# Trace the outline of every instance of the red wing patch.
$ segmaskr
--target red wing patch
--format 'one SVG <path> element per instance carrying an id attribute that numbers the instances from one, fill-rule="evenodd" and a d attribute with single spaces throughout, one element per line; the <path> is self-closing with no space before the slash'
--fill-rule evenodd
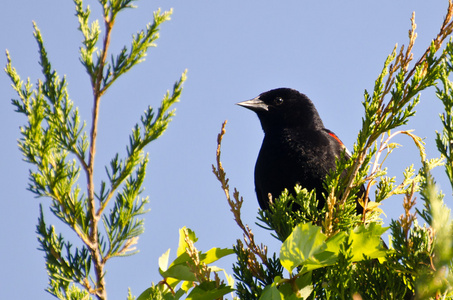
<path id="1" fill-rule="evenodd" d="M 342 142 L 338 137 L 339 136 L 337 136 L 332 132 L 328 132 L 329 135 L 336 139 L 339 144 L 344 148 L 345 148 L 344 144 Z"/>
<path id="2" fill-rule="evenodd" d="M 345 149 L 347 154 L 350 156 L 351 156 L 351 153 L 350 152 L 339 138 L 337 135 L 336 135 L 331 131 L 327 129 L 324 130 L 339 143 L 343 149 Z"/>

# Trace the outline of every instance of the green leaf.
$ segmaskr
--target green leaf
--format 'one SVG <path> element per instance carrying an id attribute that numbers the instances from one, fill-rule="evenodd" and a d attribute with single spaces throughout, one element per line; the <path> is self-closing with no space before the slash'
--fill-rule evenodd
<path id="1" fill-rule="evenodd" d="M 297 299 L 307 299 L 311 294 L 314 288 L 312 282 L 312 273 L 310 272 L 308 273 L 303 275 L 296 279 L 296 284 L 299 290 L 298 289 L 297 295 Z"/>
<path id="2" fill-rule="evenodd" d="M 219 298 L 226 294 L 227 294 L 233 291 L 233 289 L 229 286 L 223 284 L 218 287 L 216 286 L 216 282 L 211 281 L 209 282 L 204 282 L 194 288 L 191 292 L 187 297 L 186 300 L 210 300 Z"/>
<path id="3" fill-rule="evenodd" d="M 229 286 L 234 287 L 234 279 L 233 275 L 229 275 L 225 270 L 223 270 L 225 278 L 227 279 L 227 282 Z"/>
<path id="4" fill-rule="evenodd" d="M 213 248 L 209 250 L 204 254 L 200 255 L 200 259 L 202 263 L 209 264 L 214 262 L 223 257 L 234 253 L 234 249 L 224 248 Z"/>
<path id="5" fill-rule="evenodd" d="M 339 233 L 327 240 L 327 237 L 321 233 L 321 228 L 307 223 L 296 226 L 292 233 L 283 244 L 280 251 L 280 260 L 283 267 L 290 272 L 297 266 L 303 266 L 299 273 L 302 274 L 312 270 L 335 264 L 340 252 L 340 246 L 344 241 L 348 234 L 344 232 Z M 356 227 L 349 235 L 353 257 L 352 261 L 359 261 L 363 260 L 365 255 L 368 258 L 384 258 L 388 251 L 382 247 L 381 236 L 387 229 L 376 223 L 372 223 L 368 225 Z"/>
<path id="6" fill-rule="evenodd" d="M 169 259 L 170 249 L 168 249 L 165 253 L 160 256 L 158 262 L 159 267 L 162 271 L 166 271 L 168 267 L 168 263 Z"/>
<path id="7" fill-rule="evenodd" d="M 185 227 L 180 229 L 180 234 L 178 250 L 178 257 L 168 266 L 168 261 L 170 249 L 159 258 L 159 273 L 165 278 L 173 278 L 179 280 L 192 281 L 196 281 L 196 278 L 186 263 L 192 260 L 185 250 L 188 246 L 185 239 L 187 231 L 187 235 L 191 241 L 196 242 L 197 239 L 193 231 Z M 207 265 L 223 257 L 234 253 L 234 250 L 226 248 L 212 248 L 206 253 L 199 253 L 200 263 L 203 263 Z M 212 267 L 214 271 L 221 271 L 222 269 Z"/>
<path id="8" fill-rule="evenodd" d="M 165 286 L 159 285 L 157 286 L 153 285 L 141 293 L 137 300 L 177 300 L 181 298 L 184 294 L 183 290 L 179 290 L 173 295 L 169 288 L 168 290 Z"/>
<path id="9" fill-rule="evenodd" d="M 313 258 L 315 254 L 318 254 L 324 251 L 327 247 L 324 241 L 328 238 L 321 231 L 320 227 L 314 225 L 301 223 L 295 227 L 293 231 L 283 244 L 280 251 L 280 261 L 283 267 L 291 273 L 294 268 L 300 265 L 310 258 Z"/>
<path id="10" fill-rule="evenodd" d="M 194 274 L 190 269 L 185 263 L 180 263 L 182 264 L 173 265 L 168 268 L 168 270 L 164 271 L 160 271 L 161 276 L 165 278 L 171 277 L 180 280 L 192 281 L 196 281 L 197 280 Z"/>
<path id="11" fill-rule="evenodd" d="M 191 241 L 195 243 L 198 240 L 195 234 L 195 232 L 188 228 L 184 227 L 179 230 L 179 242 L 177 252 L 177 254 L 178 258 L 181 254 L 186 253 L 187 244 L 185 240 L 186 237 L 184 232 L 187 230 L 188 236 L 188 237 Z"/>
<path id="12" fill-rule="evenodd" d="M 368 258 L 382 258 L 386 256 L 387 250 L 383 248 L 381 238 L 381 236 L 387 229 L 376 223 L 370 223 L 372 224 L 357 226 L 350 234 L 350 238 L 353 257 L 352 261 L 360 261 L 364 259 L 364 255 Z"/>
<path id="13" fill-rule="evenodd" d="M 276 277 L 274 281 L 279 286 L 278 291 L 283 295 L 285 300 L 307 299 L 311 294 L 313 290 L 312 276 L 312 272 L 309 272 L 303 275 L 295 277 L 294 281 L 290 282 L 283 280 L 280 278 Z"/>
<path id="14" fill-rule="evenodd" d="M 171 277 L 179 280 L 196 281 L 196 279 L 189 267 L 188 268 L 187 262 L 191 261 L 190 256 L 185 252 L 178 256 L 170 265 L 167 270 L 168 260 L 169 250 L 159 258 L 159 262 L 160 274 L 165 278 Z M 207 254 L 201 253 L 200 256 L 200 262 L 207 264 L 211 263 L 227 255 L 234 253 L 233 249 L 224 248 L 226 249 L 217 248 L 213 248 L 206 253 Z M 215 267 L 211 267 L 212 271 L 221 271 L 221 269 Z M 193 233 L 192 238 L 196 237 Z M 180 233 L 184 234 L 183 232 Z"/>
<path id="15" fill-rule="evenodd" d="M 186 293 L 194 286 L 192 281 L 184 281 L 183 283 L 182 281 L 181 290 L 182 290 Z"/>
<path id="16" fill-rule="evenodd" d="M 311 257 L 306 260 L 303 265 L 303 269 L 299 273 L 304 273 L 308 271 L 332 265 L 336 263 L 340 250 L 340 246 L 344 241 L 347 234 L 344 232 L 339 232 L 339 233 L 327 240 L 325 244 L 326 248 L 321 252 L 317 253 Z"/>
<path id="17" fill-rule="evenodd" d="M 173 267 L 173 266 L 181 264 L 185 264 L 189 261 L 191 261 L 191 260 L 190 256 L 186 253 L 183 253 L 179 256 L 171 263 L 169 268 Z"/>
<path id="18" fill-rule="evenodd" d="M 154 287 L 151 287 L 147 289 L 141 293 L 137 299 L 138 300 L 147 300 L 151 299 L 151 297 L 154 293 Z"/>
<path id="19" fill-rule="evenodd" d="M 271 285 L 267 286 L 266 286 L 261 295 L 260 300 L 283 300 L 284 298 L 283 294 L 278 290 L 276 283 L 272 283 Z"/>

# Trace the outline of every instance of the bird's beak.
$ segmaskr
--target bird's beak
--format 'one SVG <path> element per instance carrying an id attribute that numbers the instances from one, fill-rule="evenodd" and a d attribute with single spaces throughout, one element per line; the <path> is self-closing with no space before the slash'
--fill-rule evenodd
<path id="1" fill-rule="evenodd" d="M 262 101 L 259 97 L 256 97 L 256 98 L 249 100 L 237 103 L 236 104 L 240 106 L 242 106 L 256 112 L 261 111 L 268 111 L 268 105 Z"/>

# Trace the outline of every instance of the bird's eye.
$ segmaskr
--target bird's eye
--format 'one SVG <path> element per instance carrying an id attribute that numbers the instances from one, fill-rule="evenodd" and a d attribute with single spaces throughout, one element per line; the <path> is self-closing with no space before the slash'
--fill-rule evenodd
<path id="1" fill-rule="evenodd" d="M 280 105 L 284 102 L 283 98 L 279 97 L 276 97 L 274 100 L 274 104 L 278 106 L 279 105 Z"/>

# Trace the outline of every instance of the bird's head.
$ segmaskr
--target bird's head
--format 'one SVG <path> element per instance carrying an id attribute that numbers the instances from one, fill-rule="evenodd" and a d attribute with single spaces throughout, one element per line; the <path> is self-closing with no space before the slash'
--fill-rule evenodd
<path id="1" fill-rule="evenodd" d="M 293 89 L 285 88 L 278 88 L 263 93 L 253 99 L 237 103 L 239 105 L 254 111 L 259 117 L 264 132 L 289 128 L 314 129 L 319 129 L 323 128 L 323 124 L 315 107 L 311 100 L 303 94 Z"/>

